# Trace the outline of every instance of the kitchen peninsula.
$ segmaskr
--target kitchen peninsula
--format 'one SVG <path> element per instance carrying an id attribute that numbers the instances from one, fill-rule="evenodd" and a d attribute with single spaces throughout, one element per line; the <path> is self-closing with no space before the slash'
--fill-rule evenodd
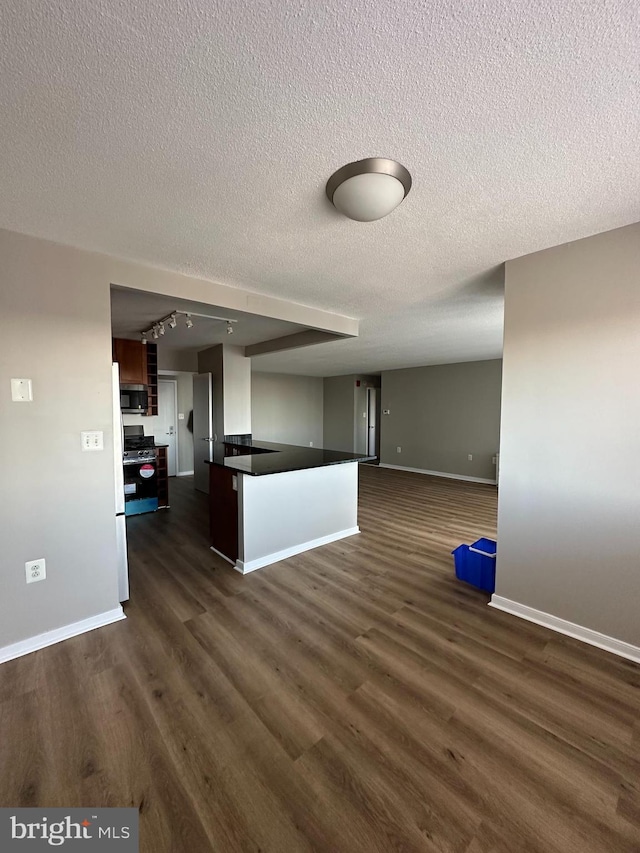
<path id="1" fill-rule="evenodd" d="M 344 452 L 250 440 L 239 444 L 220 442 L 213 443 L 210 460 L 206 460 L 210 467 L 210 515 L 211 547 L 244 574 L 321 545 L 359 533 L 357 521 L 358 463 L 373 457 Z"/>

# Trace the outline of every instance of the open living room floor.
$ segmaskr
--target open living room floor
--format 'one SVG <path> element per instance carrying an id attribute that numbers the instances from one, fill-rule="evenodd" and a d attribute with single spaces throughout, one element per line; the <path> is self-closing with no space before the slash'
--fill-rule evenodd
<path id="1" fill-rule="evenodd" d="M 128 520 L 131 593 L 125 620 L 5 664 L 0 669 L 0 806 L 132 806 L 140 809 L 142 851 L 288 851 L 428 851 L 526 853 L 637 853 L 639 848 L 640 786 L 639 668 L 633 663 L 487 607 L 488 595 L 456 581 L 450 552 L 460 543 L 496 533 L 496 487 L 360 465 L 360 534 L 243 576 L 207 548 L 208 498 L 195 491 L 190 477 L 171 480 L 172 509 Z"/>

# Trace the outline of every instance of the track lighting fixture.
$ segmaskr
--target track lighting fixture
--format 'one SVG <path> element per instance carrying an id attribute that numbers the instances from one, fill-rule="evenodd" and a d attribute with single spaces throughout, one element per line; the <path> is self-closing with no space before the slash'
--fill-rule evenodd
<path id="1" fill-rule="evenodd" d="M 143 344 L 147 344 L 149 334 L 156 340 L 161 336 L 165 335 L 167 327 L 174 330 L 177 326 L 177 316 L 182 314 L 185 318 L 185 325 L 189 330 L 194 326 L 193 317 L 197 317 L 226 323 L 226 331 L 228 335 L 233 334 L 234 330 L 233 324 L 239 322 L 235 319 L 225 317 L 180 311 L 176 310 L 155 322 L 148 329 L 141 332 L 141 339 Z"/>

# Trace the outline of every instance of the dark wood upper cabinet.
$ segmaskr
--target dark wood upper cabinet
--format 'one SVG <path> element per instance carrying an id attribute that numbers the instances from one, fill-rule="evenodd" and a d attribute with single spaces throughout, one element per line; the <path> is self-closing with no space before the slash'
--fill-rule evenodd
<path id="1" fill-rule="evenodd" d="M 123 339 L 113 339 L 113 360 L 119 362 L 120 382 L 124 384 L 148 384 L 147 359 L 146 346 L 139 341 Z"/>
<path id="2" fill-rule="evenodd" d="M 157 345 L 150 343 L 143 345 L 140 341 L 112 338 L 113 360 L 119 363 L 120 384 L 141 384 L 147 386 L 148 396 L 148 404 L 147 415 L 158 415 L 158 384 Z"/>

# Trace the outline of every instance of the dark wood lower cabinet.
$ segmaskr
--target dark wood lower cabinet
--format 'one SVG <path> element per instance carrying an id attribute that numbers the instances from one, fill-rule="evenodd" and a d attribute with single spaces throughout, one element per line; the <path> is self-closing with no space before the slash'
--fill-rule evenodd
<path id="1" fill-rule="evenodd" d="M 167 447 L 158 447 L 156 460 L 157 468 L 158 504 L 158 508 L 169 508 L 168 474 L 168 470 Z"/>
<path id="2" fill-rule="evenodd" d="M 210 520 L 210 540 L 213 548 L 234 562 L 238 556 L 238 495 L 234 485 L 237 475 L 231 470 L 213 464 L 209 466 L 210 471 L 209 490 Z"/>

